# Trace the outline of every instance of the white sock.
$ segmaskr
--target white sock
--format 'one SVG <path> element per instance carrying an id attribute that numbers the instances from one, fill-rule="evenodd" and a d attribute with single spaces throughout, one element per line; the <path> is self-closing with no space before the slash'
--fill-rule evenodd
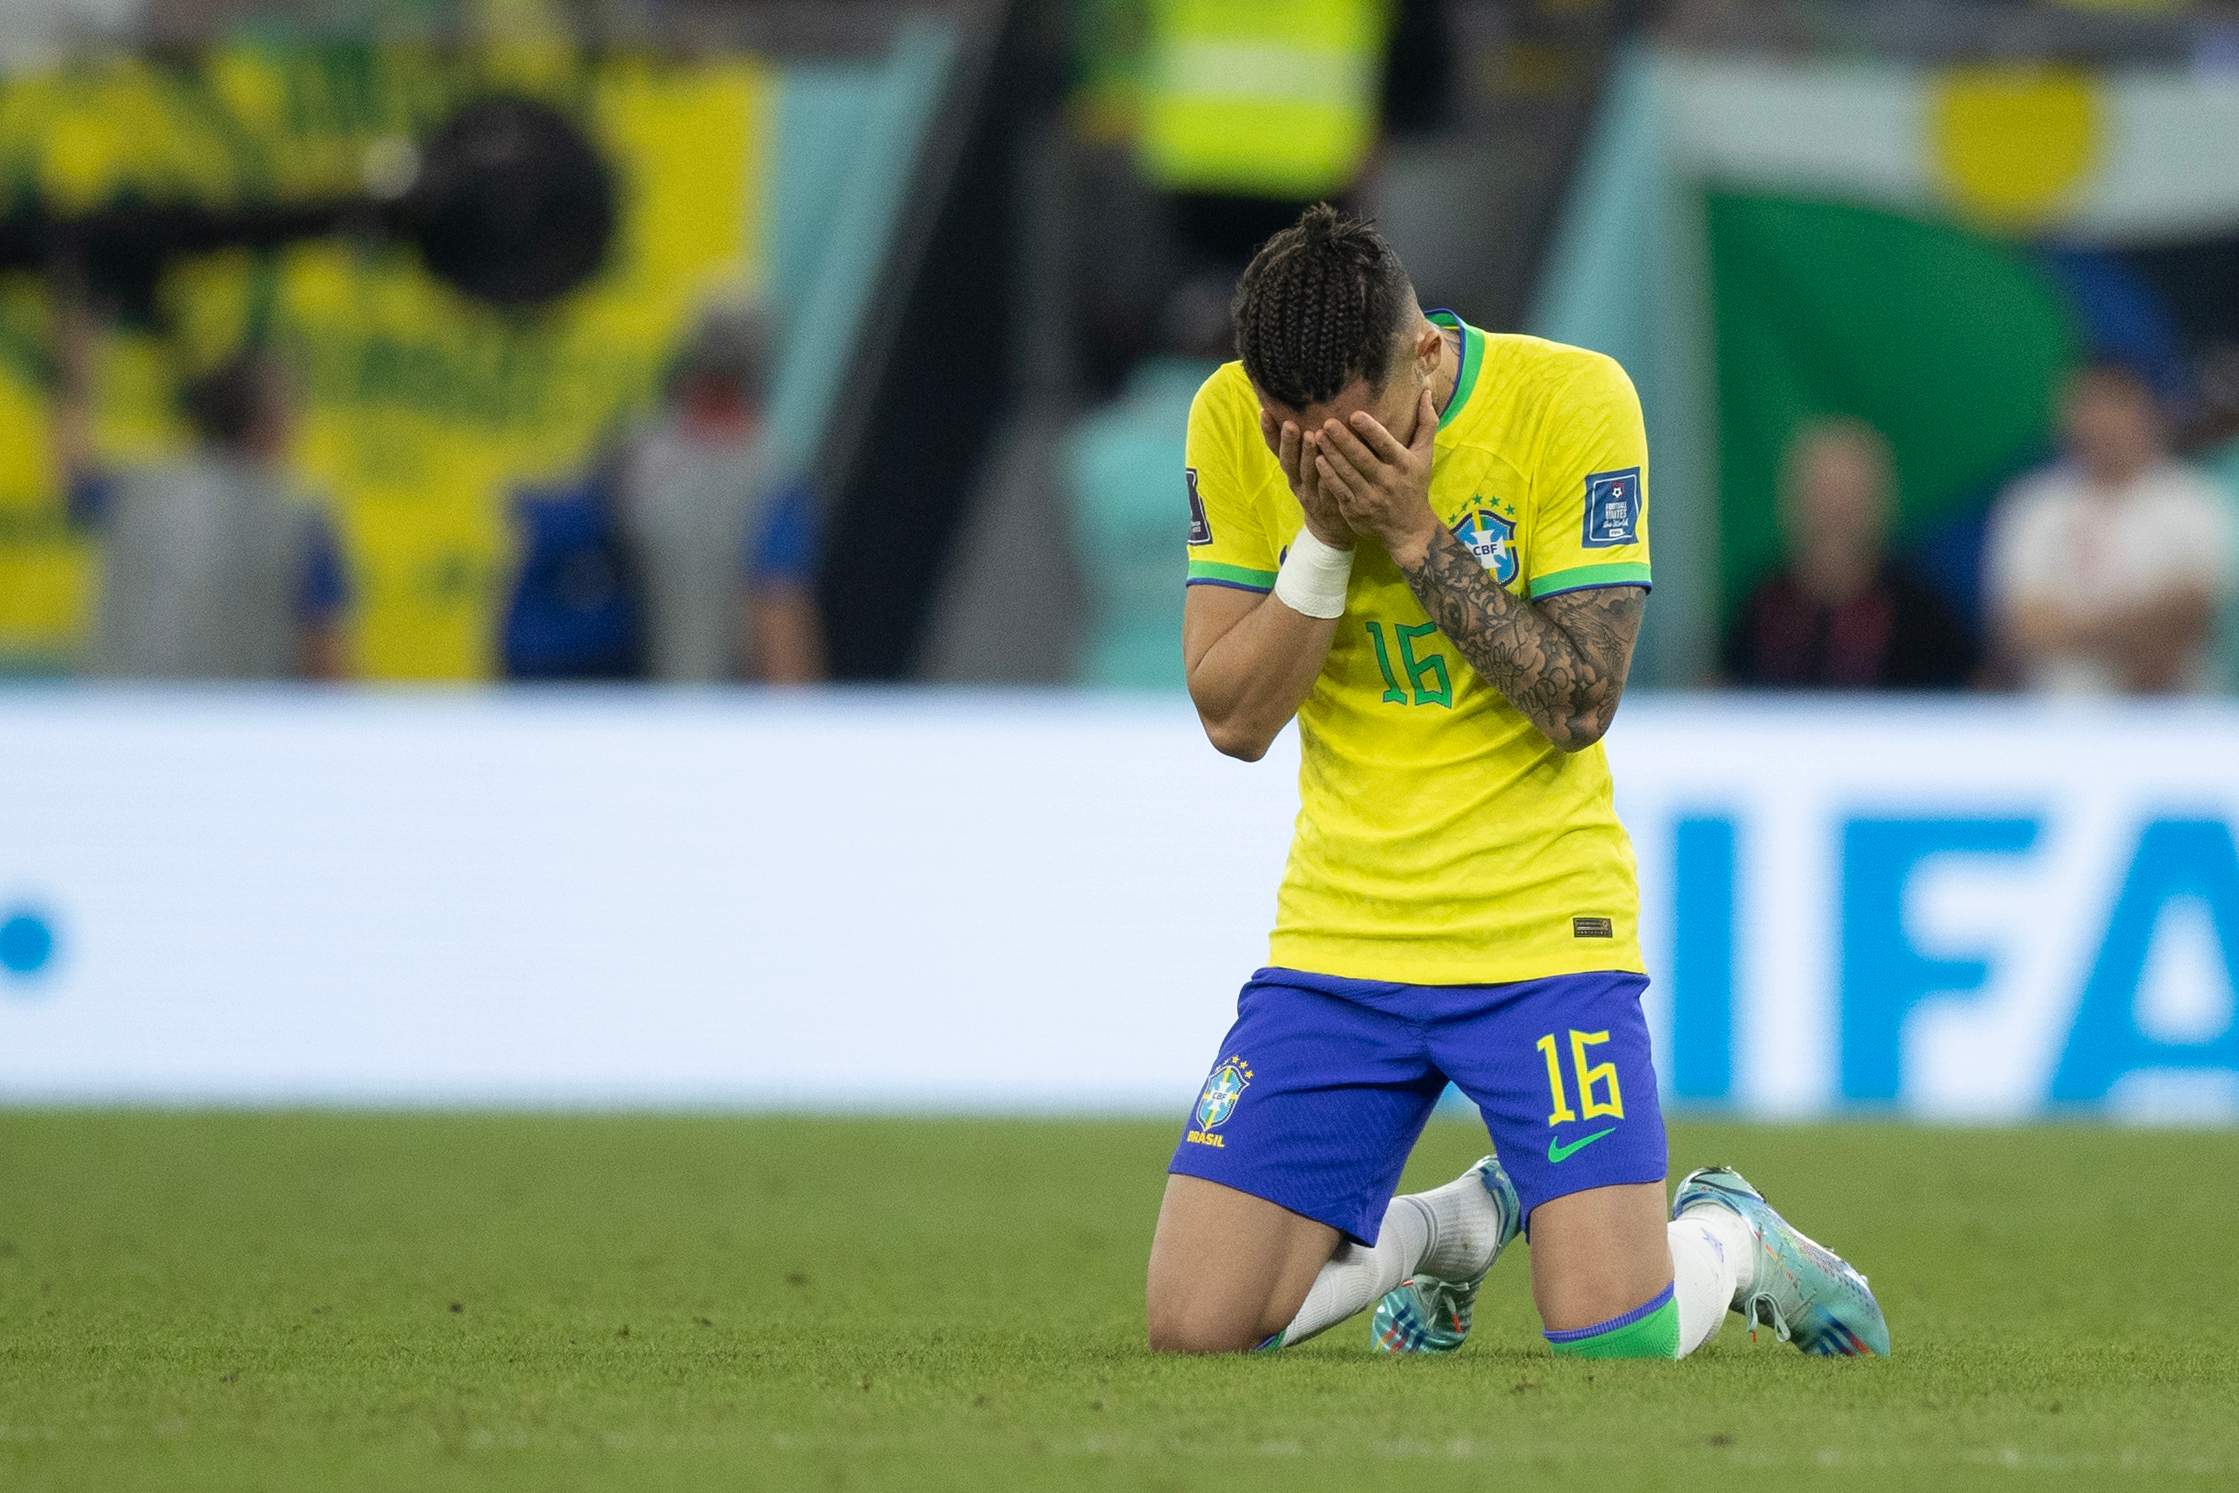
<path id="1" fill-rule="evenodd" d="M 1714 1204 L 1688 1210 L 1666 1227 L 1674 1273 L 1674 1294 L 1679 1314 L 1679 1357 L 1687 1356 L 1715 1336 L 1727 1313 L 1735 1309 L 1754 1283 L 1756 1241 L 1747 1224 L 1731 1210 Z"/>
<path id="2" fill-rule="evenodd" d="M 1489 1267 L 1502 1231 L 1500 1209 L 1473 1171 L 1430 1192 L 1395 1197 L 1387 1209 L 1373 1249 L 1350 1242 L 1340 1247 L 1320 1271 L 1299 1311 L 1277 1341 L 1283 1346 L 1301 1342 L 1359 1313 L 1408 1278 L 1420 1273 L 1461 1280 Z"/>

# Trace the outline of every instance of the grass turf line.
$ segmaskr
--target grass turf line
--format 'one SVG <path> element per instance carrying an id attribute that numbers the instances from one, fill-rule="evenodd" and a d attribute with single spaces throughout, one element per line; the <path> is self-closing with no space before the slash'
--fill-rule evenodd
<path id="1" fill-rule="evenodd" d="M 1364 1319 L 1276 1356 L 1155 1360 L 1140 1351 L 1140 1271 L 1172 1127 L 1118 1122 L 599 1116 L 0 1112 L 0 1488 L 981 1488 L 1025 1479 L 1062 1488 L 1461 1486 L 1717 1487 L 1752 1473 L 1871 1488 L 2239 1487 L 2239 1310 L 2229 1246 L 2239 1229 L 2239 1133 L 1678 1125 L 1674 1167 L 1731 1159 L 1798 1222 L 1869 1271 L 1892 1319 L 1898 1356 L 1884 1363 L 1819 1362 L 1730 1322 L 1706 1353 L 1680 1366 L 1553 1360 L 1535 1334 L 1521 1250 L 1494 1273 L 1467 1349 L 1443 1362 L 1386 1362 L 1368 1354 Z M 1423 1138 L 1408 1185 L 1445 1181 L 1483 1149 L 1475 1126 L 1441 1119 Z"/>

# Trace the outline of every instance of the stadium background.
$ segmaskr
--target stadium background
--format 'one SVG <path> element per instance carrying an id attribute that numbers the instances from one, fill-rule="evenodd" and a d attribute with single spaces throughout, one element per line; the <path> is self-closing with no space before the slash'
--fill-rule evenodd
<path id="1" fill-rule="evenodd" d="M 2196 699 L 2045 700 L 1999 686 L 1931 696 L 1746 692 L 1721 681 L 1720 635 L 1778 550 L 1781 450 L 1807 417 L 1861 416 L 1889 437 L 1903 497 L 1893 539 L 1978 627 L 1985 519 L 2002 488 L 2052 455 L 2059 388 L 2089 356 L 2121 355 L 2170 401 L 2185 456 L 2239 496 L 2239 23 L 2220 5 L 1456 1 L 1395 7 L 1346 41 L 1344 3 L 1253 43 L 1342 86 L 1319 96 L 1322 162 L 1256 162 L 1173 117 L 1146 28 L 1205 26 L 1206 5 L 463 0 L 285 6 L 245 0 L 33 0 L 0 41 L 0 214 L 178 197 L 234 204 L 346 189 L 373 141 L 425 134 L 462 100 L 495 88 L 553 102 L 584 126 L 623 184 L 615 248 L 590 284 L 529 316 L 491 310 L 432 276 L 411 245 L 356 237 L 177 257 L 145 311 L 103 325 L 94 439 L 120 463 L 180 450 L 176 384 L 255 338 L 285 353 L 302 399 L 291 468 L 327 502 L 351 576 L 351 685 L 81 681 L 101 538 L 73 520 L 53 445 L 56 294 L 41 266 L 0 271 L 0 1101 L 21 1113 L 0 1172 L 32 1188 L 40 1147 L 142 1157 L 106 1106 L 268 1106 L 318 1136 L 292 1106 L 654 1108 L 1010 1117 L 957 1143 L 996 1154 L 1002 1130 L 1074 1116 L 1178 1116 L 1263 944 L 1294 797 L 1289 739 L 1255 769 L 1213 755 L 1179 685 L 1182 416 L 1218 345 L 1234 246 L 1286 198 L 1332 193 L 1378 215 L 1432 305 L 1616 354 L 1641 388 L 1655 454 L 1656 597 L 1611 755 L 1640 856 L 1664 1076 L 1675 1113 L 1717 1121 L 2073 1122 L 2174 1124 L 2226 1144 L 2239 1106 L 2239 618 L 2226 618 L 2218 690 Z M 528 505 L 580 483 L 617 425 L 647 407 L 700 306 L 745 291 L 778 318 L 771 438 L 814 493 L 828 682 L 799 689 L 508 680 Z M 1792 1157 L 1847 1157 L 1845 1132 L 1797 1129 Z M 2229 1471 L 2228 1442 L 2163 1476 Z"/>
<path id="2" fill-rule="evenodd" d="M 1130 135 L 1149 111 L 1140 65 L 1081 15 L 857 6 L 657 16 L 595 46 L 524 11 L 446 40 L 437 12 L 371 29 L 283 25 L 219 8 L 117 16 L 166 44 L 19 43 L 0 91 L 0 156 L 18 189 L 67 206 L 181 191 L 228 202 L 337 188 L 384 133 L 423 133 L 463 96 L 498 88 L 569 102 L 624 171 L 624 231 L 596 281 L 535 317 L 506 316 L 444 286 L 406 245 L 335 241 L 181 258 L 163 272 L 154 318 L 114 330 L 92 401 L 103 450 L 123 461 L 180 441 L 168 381 L 259 334 L 291 351 L 305 392 L 295 462 L 332 504 L 354 587 L 353 644 L 375 694 L 93 694 L 60 682 L 84 633 L 97 537 L 67 522 L 42 395 L 51 298 L 37 273 L 0 277 L 12 356 L 0 371 L 0 653 L 12 662 L 0 902 L 25 948 L 6 979 L 0 1078 L 25 1097 L 504 1098 L 1163 1106 L 1184 1091 L 1265 926 L 1290 782 L 1205 752 L 1178 684 L 1174 521 L 1182 412 L 1202 368 L 1201 263 Z M 1890 434 L 1904 500 L 1898 533 L 1974 612 L 1984 512 L 2003 482 L 2047 456 L 2057 383 L 2087 350 L 2133 352 L 2187 405 L 2203 462 L 2239 473 L 2220 441 L 2239 171 L 2221 151 L 2239 84 L 2149 28 L 2031 14 L 2046 55 L 1984 61 L 2015 37 L 1907 34 L 1871 6 L 1772 58 L 1767 30 L 1629 35 L 1623 13 L 1457 5 L 1437 13 L 1451 65 L 1436 110 L 1387 133 L 1364 187 L 1430 300 L 1617 354 L 1641 386 L 1657 458 L 1658 596 L 1616 756 L 1641 856 L 1676 1098 L 1789 1114 L 1862 1103 L 2015 1116 L 2054 1106 L 2238 1116 L 2239 770 L 2226 706 L 1965 698 L 1882 706 L 1706 693 L 1723 616 L 1781 543 L 1773 499 L 1781 445 L 1807 415 L 1859 414 Z M 820 585 L 837 679 L 896 692 L 423 691 L 499 673 L 521 498 L 565 485 L 656 381 L 703 296 L 742 285 L 782 310 L 785 345 L 769 424 L 824 506 Z M 824 964 L 867 918 L 918 966 L 906 991 Z M 1134 234 L 1136 267 L 1102 274 L 1088 247 Z M 2072 52 L 2119 36 L 2124 66 L 2094 73 Z M 452 1064 L 414 1057 L 429 1021 L 449 1032 Z M 1836 48 L 1881 23 L 1881 55 Z M 267 1035 L 183 1046 L 192 1030 Z M 1510 227 L 1535 191 L 1545 221 Z M 840 980 L 846 1007 L 803 997 Z"/>

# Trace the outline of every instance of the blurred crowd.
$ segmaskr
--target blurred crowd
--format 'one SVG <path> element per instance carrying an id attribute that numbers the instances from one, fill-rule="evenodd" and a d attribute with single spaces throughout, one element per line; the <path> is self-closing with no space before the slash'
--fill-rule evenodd
<path id="1" fill-rule="evenodd" d="M 1431 0 L 1084 0 L 1066 31 L 1071 74 L 1064 121 L 1083 207 L 1063 311 L 1062 450 L 1043 477 L 1067 491 L 1080 681 L 1174 686 L 1179 440 L 1190 393 L 1226 349 L 1226 289 L 1253 246 L 1310 201 L 1338 199 L 1396 223 L 1395 240 L 1449 249 L 1406 253 L 1421 280 L 1491 326 L 1515 325 L 1528 287 L 1534 237 L 1509 225 L 1550 219 L 1613 48 L 1645 8 L 1620 2 L 1468 5 Z M 1905 524 L 1900 464 L 1884 431 L 1836 410 L 1792 430 L 1778 480 L 1779 560 L 1765 575 L 1727 579 L 1721 646 L 1698 662 L 1702 682 L 1771 690 L 1960 690 L 2173 694 L 2229 689 L 2239 680 L 2239 497 L 2227 475 L 2186 459 L 2154 383 L 2118 358 L 2076 366 L 2060 395 L 2047 461 L 1995 495 L 1956 585 L 1949 553 L 1930 559 Z M 769 436 L 778 308 L 724 298 L 692 319 L 648 405 L 593 433 L 578 471 L 523 479 L 507 492 L 512 548 L 489 654 L 507 679 L 812 682 L 828 676 L 830 611 L 856 600 L 833 583 L 824 533 L 833 502 Z M 175 403 L 187 444 L 160 461 L 116 462 L 97 449 L 93 375 L 110 332 L 86 305 L 64 305 L 54 319 L 53 450 L 70 520 L 98 555 L 84 671 L 122 679 L 349 679 L 359 569 L 328 503 L 290 460 L 299 400 L 295 369 L 258 344 L 178 379 Z M 1500 199 L 1478 223 L 1449 189 L 1458 139 L 1501 145 Z M 986 525 L 1000 543 L 1038 526 L 997 517 Z"/>
<path id="2" fill-rule="evenodd" d="M 2061 399 L 2059 458 L 2008 485 L 1989 513 L 1977 616 L 1946 591 L 1892 533 L 1899 495 L 1890 444 L 1866 422 L 1838 415 L 1803 424 L 1787 448 L 1778 503 L 1783 558 L 1737 601 L 1717 677 L 1735 687 L 1781 690 L 2021 689 L 2057 693 L 2194 693 L 2227 687 L 2229 620 L 2239 605 L 2239 495 L 2171 451 L 2167 427 L 2148 382 L 2119 363 L 2097 363 L 2075 372 Z M 517 505 L 520 557 L 504 616 L 501 654 L 508 678 L 808 683 L 825 673 L 815 591 L 819 512 L 812 487 L 775 464 L 763 435 L 769 337 L 758 309 L 724 305 L 707 310 L 678 354 L 656 407 L 605 442 L 577 483 L 522 491 Z M 343 620 L 351 602 L 350 567 L 316 494 L 303 490 L 286 465 L 292 404 L 287 373 L 269 354 L 251 349 L 184 383 L 178 398 L 193 444 L 173 459 L 141 467 L 107 466 L 92 453 L 80 379 L 67 377 L 55 410 L 72 520 L 96 535 L 102 562 L 86 672 L 122 679 L 346 679 L 352 672 Z M 1122 482 L 1157 481 L 1119 455 L 1109 465 Z M 92 336 L 82 333 L 62 367 L 82 367 Z"/>
<path id="3" fill-rule="evenodd" d="M 2090 363 L 2073 374 L 2061 398 L 2058 460 L 2016 480 L 1993 503 L 1981 560 L 1981 616 L 1970 620 L 1891 536 L 1898 496 L 1888 441 L 1864 422 L 1840 417 L 1812 422 L 1796 432 L 1786 453 L 1779 507 L 1785 559 L 1746 594 L 1724 643 L 1723 678 L 1731 684 L 1764 689 L 1911 690 L 2006 687 L 2061 694 L 2172 694 L 2224 689 L 2232 684 L 2225 632 L 2239 600 L 2239 495 L 2174 455 L 2154 391 L 2144 377 L 2118 362 Z"/>
<path id="4" fill-rule="evenodd" d="M 668 683 L 756 682 L 801 685 L 824 677 L 824 651 L 814 595 L 818 521 L 817 494 L 775 456 L 765 430 L 773 343 L 767 316 L 754 305 L 710 306 L 678 351 L 653 409 L 602 444 L 581 482 L 557 492 L 528 492 L 517 505 L 522 556 L 505 613 L 502 658 L 506 676 L 517 679 L 645 679 Z"/>
<path id="5" fill-rule="evenodd" d="M 773 351 L 766 315 L 751 303 L 710 304 L 677 351 L 654 405 L 603 439 L 574 481 L 518 487 L 514 504 L 516 557 L 495 649 L 507 679 L 807 683 L 824 677 L 822 633 L 813 598 L 819 509 L 812 489 L 773 457 L 764 424 Z M 74 306 L 63 313 L 52 436 L 72 523 L 93 538 L 100 564 L 83 671 L 95 677 L 129 680 L 345 680 L 355 673 L 347 642 L 352 570 L 323 494 L 307 489 L 290 465 L 296 398 L 290 371 L 271 350 L 253 345 L 180 383 L 176 401 L 187 444 L 168 459 L 135 465 L 109 463 L 96 454 L 89 394 L 103 336 L 94 317 Z"/>
<path id="6" fill-rule="evenodd" d="M 1259 237 L 1291 220 L 1306 200 L 1335 199 L 1383 217 L 1429 298 L 1449 295 L 1478 314 L 1521 311 L 1528 273 L 1499 278 L 1437 256 L 1466 220 L 1446 209 L 1456 139 L 1494 146 L 1507 211 L 1548 216 L 1554 199 L 1528 190 L 1535 164 L 1559 186 L 1568 167 L 1561 100 L 1592 95 L 1596 72 L 1647 8 L 1614 4 L 1503 6 L 1498 35 L 1483 35 L 1484 12 L 1461 6 L 1320 0 L 1317 25 L 1285 35 L 1263 6 L 1105 0 L 1084 90 L 1094 131 L 1110 136 L 1130 182 L 1147 190 L 1147 234 L 1132 274 L 1097 274 L 1084 291 L 1090 370 L 1117 359 L 1113 397 L 1080 427 L 1067 461 L 1088 572 L 1127 547 L 1156 546 L 1159 518 L 1117 523 L 1175 454 L 1194 384 L 1226 352 L 1226 290 Z M 1774 503 L 1780 558 L 1765 574 L 1725 577 L 1720 644 L 1686 682 L 1754 689 L 2170 694 L 2239 690 L 2239 484 L 2177 452 L 2172 415 L 2148 370 L 2087 347 L 2057 398 L 2041 462 L 2010 477 L 1956 544 L 1905 530 L 1898 461 L 1884 432 L 1839 410 L 1801 421 L 1789 434 Z M 1138 583 L 1108 584 L 1086 668 L 1091 677 L 1130 683 L 1169 665 L 1157 636 L 1172 620 L 1113 595 Z M 1464 242 L 1481 269 L 1529 238 L 1507 216 Z M 1307 74 L 1336 79 L 1306 107 L 1280 79 Z M 1704 22 L 1737 7 L 1673 6 Z M 1274 78 L 1237 62 L 1245 55 L 1265 62 Z M 1533 154 L 1554 138 L 1554 167 Z"/>

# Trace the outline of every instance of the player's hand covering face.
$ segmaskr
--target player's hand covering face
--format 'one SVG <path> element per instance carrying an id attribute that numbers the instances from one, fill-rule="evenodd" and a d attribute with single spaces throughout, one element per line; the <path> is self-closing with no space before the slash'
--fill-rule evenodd
<path id="1" fill-rule="evenodd" d="M 1357 536 L 1339 510 L 1334 493 L 1324 489 L 1311 462 L 1307 460 L 1307 436 L 1297 421 L 1286 419 L 1280 421 L 1263 406 L 1259 414 L 1263 439 L 1277 458 L 1293 495 L 1299 500 L 1307 526 L 1319 540 L 1336 548 L 1351 548 Z"/>
<path id="2" fill-rule="evenodd" d="M 1432 393 L 1427 386 L 1420 392 L 1413 444 L 1403 444 L 1372 413 L 1355 411 L 1346 422 L 1331 418 L 1306 435 L 1311 467 L 1322 493 L 1333 497 L 1339 514 L 1351 531 L 1378 539 L 1402 566 L 1419 559 L 1440 527 L 1428 499 L 1438 421 Z"/>

